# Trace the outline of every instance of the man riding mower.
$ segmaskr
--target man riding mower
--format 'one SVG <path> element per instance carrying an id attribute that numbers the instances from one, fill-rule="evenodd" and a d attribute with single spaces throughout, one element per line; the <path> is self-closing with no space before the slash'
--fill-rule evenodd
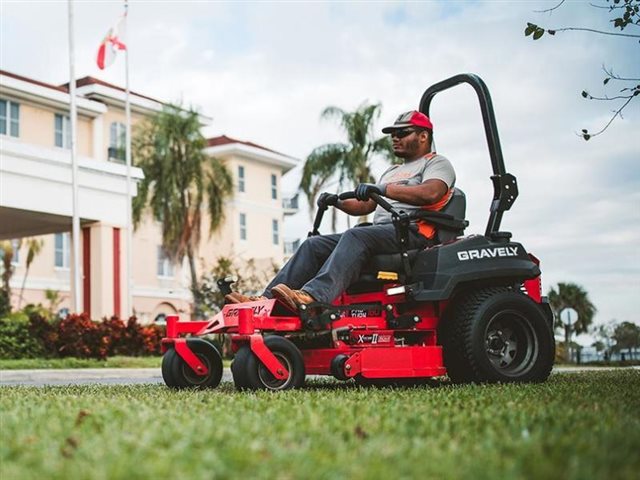
<path id="1" fill-rule="evenodd" d="M 231 368 L 236 388 L 280 390 L 301 387 L 306 375 L 331 375 L 340 380 L 354 379 L 360 384 L 384 384 L 423 380 L 447 374 L 454 382 L 543 381 L 550 375 L 554 357 L 553 318 L 546 299 L 542 298 L 539 261 L 511 239 L 511 234 L 499 230 L 503 212 L 509 209 L 518 195 L 516 178 L 505 171 L 491 99 L 483 81 L 475 75 L 461 74 L 434 85 L 423 94 L 419 112 L 407 112 L 383 132 L 392 134 L 396 154 L 408 162 L 385 172 L 381 184 L 362 184 L 353 192 L 321 195 L 311 237 L 300 247 L 310 249 L 296 254 L 267 288 L 264 297 L 248 298 L 231 292 L 227 281 L 218 283 L 231 302 L 209 321 L 180 322 L 176 316 L 167 318 L 167 337 L 163 339 L 163 377 L 168 387 L 216 387 L 222 376 L 222 359 L 215 346 L 200 336 L 228 333 L 235 356 Z M 466 226 L 464 193 L 455 187 L 455 174 L 444 157 L 429 153 L 433 128 L 427 114 L 434 95 L 460 83 L 469 83 L 478 94 L 493 168 L 494 196 L 485 235 L 462 236 Z M 373 226 L 355 227 L 341 235 L 318 235 L 323 214 L 330 205 L 352 214 L 369 213 L 378 207 Z M 411 183 L 419 169 L 418 182 Z"/>

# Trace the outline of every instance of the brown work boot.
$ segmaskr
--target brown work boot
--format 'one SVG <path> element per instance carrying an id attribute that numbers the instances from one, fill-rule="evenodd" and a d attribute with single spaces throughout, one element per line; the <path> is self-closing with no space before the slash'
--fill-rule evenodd
<path id="1" fill-rule="evenodd" d="M 268 298 L 267 297 L 261 296 L 250 296 L 244 295 L 238 292 L 233 292 L 225 296 L 226 303 L 230 304 L 234 304 L 250 302 L 265 300 Z"/>
<path id="2" fill-rule="evenodd" d="M 298 310 L 299 305 L 315 302 L 314 298 L 306 292 L 302 290 L 293 290 L 284 284 L 280 284 L 273 287 L 271 291 L 276 299 L 277 298 L 294 311 Z"/>

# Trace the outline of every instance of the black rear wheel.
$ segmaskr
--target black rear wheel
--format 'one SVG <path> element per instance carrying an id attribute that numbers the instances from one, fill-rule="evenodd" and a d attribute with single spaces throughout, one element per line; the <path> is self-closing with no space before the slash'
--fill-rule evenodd
<path id="1" fill-rule="evenodd" d="M 524 294 L 505 288 L 485 288 L 467 294 L 456 302 L 441 328 L 444 358 L 449 377 L 455 382 L 543 382 L 549 375 L 552 369 L 555 351 L 555 343 L 552 331 L 541 308 Z"/>

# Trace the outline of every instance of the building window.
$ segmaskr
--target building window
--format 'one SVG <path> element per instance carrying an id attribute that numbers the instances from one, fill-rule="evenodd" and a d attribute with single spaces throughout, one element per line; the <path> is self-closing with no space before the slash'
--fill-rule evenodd
<path id="1" fill-rule="evenodd" d="M 277 199 L 277 177 L 274 173 L 271 176 L 271 195 L 272 199 Z"/>
<path id="2" fill-rule="evenodd" d="M 173 277 L 173 265 L 170 260 L 162 246 L 157 246 L 157 275 L 160 277 Z"/>
<path id="3" fill-rule="evenodd" d="M 68 269 L 70 266 L 70 235 L 67 231 L 66 233 L 55 233 L 55 267 L 60 268 Z"/>
<path id="4" fill-rule="evenodd" d="M 241 192 L 245 192 L 245 171 L 244 166 L 238 166 L 238 191 Z"/>
<path id="5" fill-rule="evenodd" d="M 9 135 L 15 137 L 19 137 L 19 104 L 8 100 L 0 99 L 0 134 Z"/>
<path id="6" fill-rule="evenodd" d="M 241 212 L 239 217 L 240 223 L 240 239 L 242 240 L 246 240 L 247 238 L 246 218 L 246 214 L 242 213 Z"/>
<path id="7" fill-rule="evenodd" d="M 64 115 L 60 114 L 55 114 L 55 146 L 68 149 L 71 148 L 71 129 L 70 120 L 69 116 Z"/>
<path id="8" fill-rule="evenodd" d="M 108 159 L 117 160 L 123 162 L 126 160 L 126 128 L 124 124 L 119 122 L 112 122 L 110 126 L 110 137 L 108 153 Z"/>
<path id="9" fill-rule="evenodd" d="M 279 224 L 278 220 L 274 219 L 273 221 L 272 219 L 272 236 L 273 244 L 275 245 L 279 245 Z"/>

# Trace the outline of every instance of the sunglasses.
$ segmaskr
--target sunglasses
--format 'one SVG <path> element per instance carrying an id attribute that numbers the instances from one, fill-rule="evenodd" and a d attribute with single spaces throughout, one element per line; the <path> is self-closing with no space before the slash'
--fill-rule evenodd
<path id="1" fill-rule="evenodd" d="M 404 128 L 402 129 L 395 130 L 390 133 L 390 134 L 392 138 L 395 137 L 401 139 L 419 131 L 421 131 L 414 128 Z"/>

